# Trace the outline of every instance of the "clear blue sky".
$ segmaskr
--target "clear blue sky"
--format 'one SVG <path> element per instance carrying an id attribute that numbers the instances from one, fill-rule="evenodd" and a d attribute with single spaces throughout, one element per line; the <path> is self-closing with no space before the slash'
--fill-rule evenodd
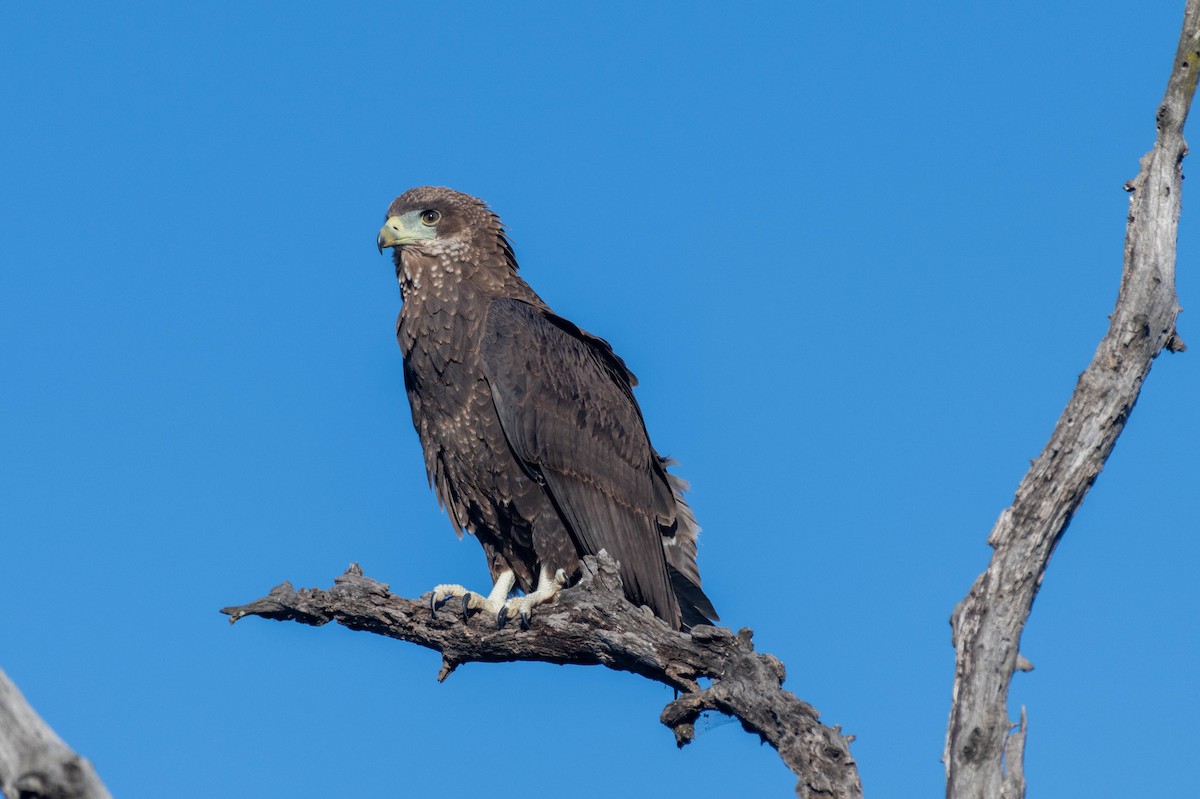
<path id="1" fill-rule="evenodd" d="M 324 587 L 352 561 L 411 597 L 442 581 L 485 582 L 479 546 L 457 541 L 427 486 L 404 395 L 393 325 L 400 301 L 390 261 L 374 248 L 387 203 L 408 186 L 442 183 L 486 198 L 509 224 L 525 276 L 556 310 L 610 341 L 643 380 L 638 393 L 656 446 L 679 460 L 701 523 L 704 586 L 729 625 L 753 627 L 759 647 L 789 664 L 788 687 L 849 733 L 871 798 L 938 796 L 953 663 L 947 617 L 989 558 L 985 537 L 1049 432 L 1106 326 L 1119 283 L 1127 181 L 1153 140 L 1153 121 L 1177 39 L 1183 2 L 914 3 L 526 4 L 5 4 L 0 10 L 0 528 L 0 664 L 119 797 L 483 796 L 532 790 L 572 796 L 790 796 L 792 775 L 737 724 L 711 724 L 681 753 L 657 718 L 671 691 L 625 673 L 532 664 L 465 667 L 439 686 L 435 653 L 346 630 L 249 620 L 231 628 L 217 609 L 255 598 L 283 580 Z M 1028 705 L 1030 796 L 1198 796 L 1200 560 L 1200 327 L 1189 310 L 1179 324 L 1190 353 L 1160 359 L 1114 455 L 1056 553 L 1021 646 L 1037 670 L 1015 678 L 1013 712 Z M 1199 308 L 1200 201 L 1188 183 L 1181 234 L 1180 304 Z"/>

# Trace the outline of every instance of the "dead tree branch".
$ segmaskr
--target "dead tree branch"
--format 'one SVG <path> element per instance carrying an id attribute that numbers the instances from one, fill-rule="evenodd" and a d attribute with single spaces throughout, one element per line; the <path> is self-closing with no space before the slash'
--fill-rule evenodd
<path id="1" fill-rule="evenodd" d="M 110 799 L 110 795 L 99 779 L 89 761 L 74 753 L 33 710 L 15 684 L 0 669 L 0 792 L 9 799 Z"/>
<path id="2" fill-rule="evenodd" d="M 679 747 L 694 739 L 694 722 L 705 711 L 717 711 L 737 718 L 747 730 L 773 745 L 798 778 L 796 792 L 799 797 L 862 797 L 857 767 L 849 752 L 849 738 L 820 723 L 816 710 L 782 688 L 786 669 L 776 657 L 755 652 L 749 628 L 735 634 L 724 627 L 698 627 L 689 634 L 677 632 L 645 610 L 633 606 L 624 597 L 615 562 L 603 552 L 600 557 L 585 557 L 584 578 L 534 615 L 530 631 L 513 624 L 497 630 L 493 620 L 475 616 L 465 623 L 449 606 L 432 617 L 428 594 L 414 601 L 390 594 L 387 586 L 364 576 L 354 565 L 329 590 L 293 588 L 288 582 L 278 586 L 266 597 L 242 606 L 222 609 L 234 621 L 249 615 L 321 626 L 333 620 L 347 627 L 418 644 L 442 653 L 441 681 L 462 664 L 476 662 L 538 661 L 559 664 L 596 665 L 631 672 L 675 688 L 682 694 L 664 708 L 660 720 L 674 731 Z M 706 688 L 700 685 L 701 679 L 713 680 Z"/>
<path id="3" fill-rule="evenodd" d="M 1138 175 L 1125 186 L 1131 193 L 1122 280 L 1110 327 L 1079 381 L 1047 444 L 1018 487 L 1013 504 L 1002 512 L 987 541 L 995 549 L 988 569 L 979 577 L 951 616 L 953 642 L 956 649 L 956 672 L 944 759 L 947 771 L 947 796 L 952 799 L 1019 798 L 1025 794 L 1021 766 L 1025 727 L 1024 711 L 1017 731 L 1010 739 L 1007 697 L 1012 674 L 1019 666 L 1018 643 L 1053 550 L 1104 465 L 1133 408 L 1153 362 L 1164 348 L 1175 353 L 1185 349 L 1174 324 L 1179 310 L 1175 286 L 1176 242 L 1182 184 L 1181 162 L 1187 152 L 1182 132 L 1200 72 L 1200 0 L 1187 0 L 1181 37 L 1166 92 L 1157 112 L 1157 138 L 1153 149 L 1142 158 Z"/>

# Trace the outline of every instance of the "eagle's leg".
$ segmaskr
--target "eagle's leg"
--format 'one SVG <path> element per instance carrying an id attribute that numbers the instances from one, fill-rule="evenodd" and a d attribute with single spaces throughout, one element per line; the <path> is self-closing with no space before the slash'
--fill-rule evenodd
<path id="1" fill-rule="evenodd" d="M 465 619 L 470 611 L 483 609 L 492 613 L 496 613 L 503 609 L 505 602 L 515 583 L 514 573 L 510 570 L 505 570 L 499 574 L 490 593 L 485 597 L 470 591 L 461 585 L 455 584 L 443 584 L 435 587 L 431 597 L 431 610 L 433 614 L 452 597 L 462 598 L 462 614 Z"/>
<path id="2" fill-rule="evenodd" d="M 560 568 L 551 573 L 547 566 L 543 565 L 540 570 L 537 587 L 534 592 L 512 600 L 502 606 L 497 615 L 497 627 L 503 627 L 508 620 L 519 618 L 522 629 L 529 629 L 533 608 L 550 601 L 554 599 L 567 582 L 567 576 L 564 570 Z"/>

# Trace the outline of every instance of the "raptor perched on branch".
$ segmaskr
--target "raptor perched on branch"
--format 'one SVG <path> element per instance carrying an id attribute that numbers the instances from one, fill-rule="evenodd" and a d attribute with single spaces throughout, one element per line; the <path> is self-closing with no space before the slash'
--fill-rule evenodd
<path id="1" fill-rule="evenodd" d="M 582 556 L 605 550 L 619 562 L 625 593 L 634 604 L 645 605 L 675 629 L 686 629 L 718 618 L 702 589 L 696 560 L 698 524 L 682 496 L 687 484 L 667 471 L 669 462 L 652 447 L 633 390 L 637 379 L 606 342 L 553 313 L 518 274 L 518 265 L 500 219 L 480 199 L 445 188 L 420 186 L 394 199 L 378 237 L 378 249 L 391 248 L 403 299 L 396 332 L 403 355 L 405 383 L 429 478 L 460 537 L 463 530 L 475 535 L 483 547 L 494 584 L 487 597 L 455 584 L 438 585 L 433 595 L 434 610 L 453 596 L 461 599 L 463 615 L 479 610 L 495 615 L 499 624 L 518 618 L 527 627 L 533 610 L 578 576 Z"/>

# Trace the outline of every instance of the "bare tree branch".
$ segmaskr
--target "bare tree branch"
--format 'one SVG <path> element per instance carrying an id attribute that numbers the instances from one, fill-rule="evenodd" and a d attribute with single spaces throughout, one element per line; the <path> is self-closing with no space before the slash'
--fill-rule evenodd
<path id="1" fill-rule="evenodd" d="M 15 684 L 0 669 L 0 792 L 9 799 L 112 799 L 99 779 L 89 761 L 74 753 L 33 710 Z"/>
<path id="2" fill-rule="evenodd" d="M 980 575 L 952 615 L 953 642 L 956 649 L 956 672 L 944 759 L 947 771 L 947 796 L 953 799 L 1018 798 L 1025 794 L 1021 766 L 1025 736 L 1025 712 L 1012 739 L 1006 705 L 1011 676 L 1019 664 L 1018 642 L 1052 552 L 1106 461 L 1131 412 L 1155 358 L 1164 348 L 1177 353 L 1185 349 L 1175 327 L 1178 308 L 1175 286 L 1176 242 L 1182 184 L 1181 164 L 1187 150 L 1182 131 L 1200 71 L 1200 0 L 1187 0 L 1179 45 L 1165 95 L 1157 113 L 1157 138 L 1154 148 L 1141 159 L 1140 172 L 1126 187 L 1131 195 L 1121 287 L 1109 329 L 1079 381 L 1045 448 L 1018 487 L 1013 504 L 1002 512 L 987 541 L 995 549 L 988 569 Z"/>
<path id="3" fill-rule="evenodd" d="M 745 729 L 771 744 L 798 777 L 796 792 L 799 797 L 862 797 L 857 767 L 849 752 L 850 738 L 820 723 L 817 711 L 782 688 L 785 666 L 773 656 L 755 652 L 749 628 L 735 634 L 726 628 L 702 626 L 688 634 L 675 631 L 644 609 L 635 607 L 624 598 L 615 561 L 604 554 L 584 558 L 584 578 L 575 586 L 562 592 L 554 603 L 539 608 L 527 632 L 512 624 L 496 630 L 494 620 L 476 616 L 466 623 L 448 607 L 433 617 L 428 594 L 414 601 L 392 595 L 386 586 L 366 577 L 355 564 L 329 590 L 293 588 L 288 582 L 274 588 L 268 596 L 243 606 L 222 609 L 234 622 L 248 615 L 320 626 L 334 620 L 346 627 L 408 641 L 442 653 L 441 681 L 465 662 L 539 661 L 560 664 L 597 665 L 632 672 L 675 688 L 683 694 L 665 707 L 660 720 L 674 731 L 679 747 L 694 739 L 694 722 L 705 711 L 717 711 L 737 718 Z M 713 680 L 707 687 L 700 686 L 703 679 Z"/>

